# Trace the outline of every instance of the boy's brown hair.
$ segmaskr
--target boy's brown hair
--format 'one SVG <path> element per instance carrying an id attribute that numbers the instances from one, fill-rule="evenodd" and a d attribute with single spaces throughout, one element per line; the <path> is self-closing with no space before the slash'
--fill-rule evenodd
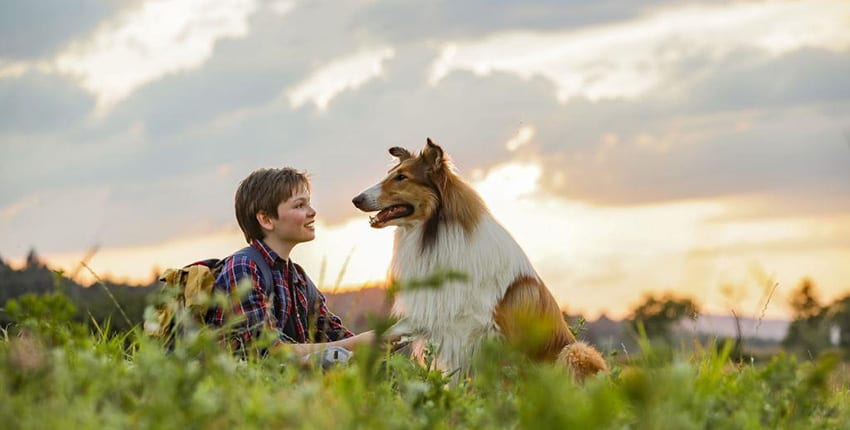
<path id="1" fill-rule="evenodd" d="M 289 199 L 294 194 L 302 190 L 310 191 L 310 183 L 306 172 L 287 167 L 283 168 L 275 168 L 259 169 L 253 172 L 240 183 L 235 196 L 235 210 L 238 223 L 245 237 L 246 241 L 250 243 L 252 239 L 260 240 L 264 238 L 264 233 L 255 216 L 262 211 L 276 220 L 278 205 Z"/>

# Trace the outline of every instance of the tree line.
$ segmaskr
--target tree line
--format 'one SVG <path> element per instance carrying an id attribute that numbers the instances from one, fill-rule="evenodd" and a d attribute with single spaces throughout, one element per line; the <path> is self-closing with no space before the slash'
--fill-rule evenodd
<path id="1" fill-rule="evenodd" d="M 105 280 L 88 287 L 76 283 L 60 271 L 50 270 L 40 259 L 35 252 L 31 250 L 23 268 L 15 270 L 0 258 L 0 304 L 6 304 L 0 311 L 0 325 L 5 326 L 13 321 L 13 314 L 22 304 L 32 307 L 40 306 L 33 296 L 62 295 L 68 298 L 72 307 L 71 320 L 107 328 L 114 332 L 124 332 L 143 322 L 145 309 L 160 286 L 156 283 L 145 285 L 128 285 Z M 677 323 L 686 318 L 696 319 L 701 312 L 699 304 L 691 298 L 662 293 L 645 296 L 639 304 L 635 305 L 627 318 L 621 322 L 604 318 L 588 324 L 581 316 L 565 316 L 579 333 L 593 342 L 600 342 L 603 337 L 614 339 L 608 347 L 612 349 L 622 346 L 636 347 L 635 338 L 646 335 L 651 340 L 672 344 L 682 337 Z M 837 348 L 850 352 L 850 294 L 829 303 L 820 301 L 814 281 L 805 278 L 793 291 L 790 301 L 792 317 L 787 334 L 780 346 L 801 355 L 816 356 L 823 351 Z M 347 322 L 367 321 L 354 309 L 337 310 L 348 315 Z M 740 355 L 743 341 L 739 331 L 734 350 Z M 359 332 L 369 327 L 349 327 Z M 48 306 L 63 308 L 56 304 Z"/>
<path id="2" fill-rule="evenodd" d="M 33 250 L 29 252 L 25 266 L 17 271 L 0 258 L 0 303 L 3 307 L 0 311 L 0 325 L 5 326 L 14 321 L 8 310 L 9 301 L 13 300 L 20 304 L 21 300 L 34 306 L 35 301 L 23 298 L 27 296 L 43 296 L 60 294 L 68 298 L 73 306 L 72 320 L 110 328 L 114 332 L 125 331 L 142 322 L 145 308 L 149 302 L 149 296 L 158 290 L 157 284 L 143 285 L 131 285 L 118 283 L 108 280 L 86 287 L 72 280 L 62 272 L 49 269 Z"/>

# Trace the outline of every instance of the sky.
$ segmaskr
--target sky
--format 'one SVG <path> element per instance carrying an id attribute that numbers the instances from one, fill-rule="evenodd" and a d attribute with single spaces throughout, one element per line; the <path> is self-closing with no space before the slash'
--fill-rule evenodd
<path id="1" fill-rule="evenodd" d="M 317 240 L 297 247 L 292 255 L 326 291 L 383 281 L 392 251 L 392 229 L 374 230 L 350 199 L 382 178 L 394 161 L 386 150 L 395 145 L 419 151 L 429 136 L 446 150 L 459 173 L 479 191 L 492 212 L 522 246 L 564 310 L 622 318 L 649 293 L 670 292 L 698 300 L 709 313 L 788 318 L 787 298 L 805 276 L 813 279 L 824 302 L 850 293 L 850 3 L 844 0 L 684 1 L 667 0 L 407 1 L 356 0 L 308 1 L 212 0 L 152 1 L 0 2 L 0 258 L 18 267 L 32 248 L 51 266 L 90 283 L 94 275 L 79 264 L 83 260 L 100 277 L 147 283 L 157 270 L 211 257 L 223 257 L 245 244 L 234 217 L 233 196 L 239 181 L 256 168 L 291 166 L 310 172 L 317 215 Z"/>

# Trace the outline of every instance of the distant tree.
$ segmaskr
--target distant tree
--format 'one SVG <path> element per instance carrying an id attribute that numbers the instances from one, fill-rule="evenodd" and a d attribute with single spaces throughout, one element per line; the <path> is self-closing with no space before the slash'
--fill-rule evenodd
<path id="1" fill-rule="evenodd" d="M 1 255 L 0 257 L 0 273 L 11 270 L 11 268 L 2 257 Z"/>
<path id="2" fill-rule="evenodd" d="M 646 296 L 645 301 L 634 309 L 631 316 L 633 327 L 637 330 L 638 326 L 642 324 L 648 337 L 655 338 L 660 338 L 670 341 L 673 337 L 673 325 L 684 317 L 695 319 L 699 312 L 699 307 L 692 299 L 677 297 L 667 293 L 659 297 L 650 295 Z"/>
<path id="3" fill-rule="evenodd" d="M 26 269 L 38 269 L 44 267 L 44 265 L 34 249 L 31 249 L 28 254 L 26 260 Z"/>
<path id="4" fill-rule="evenodd" d="M 839 336 L 838 337 L 838 346 L 845 349 L 850 349 L 850 294 L 837 300 L 830 305 L 827 313 L 830 326 L 837 327 Z"/>
<path id="5" fill-rule="evenodd" d="M 36 306 L 31 298 L 20 302 L 21 297 L 28 295 L 40 297 L 61 292 L 74 306 L 72 321 L 107 327 L 113 332 L 125 331 L 142 323 L 145 308 L 149 302 L 148 296 L 158 289 L 159 285 L 135 286 L 114 283 L 107 281 L 88 287 L 83 286 L 66 277 L 62 271 L 50 271 L 35 252 L 31 251 L 28 258 L 29 267 L 18 270 L 10 269 L 6 271 L 0 270 L 0 327 L 5 327 L 12 323 L 19 324 L 22 314 L 14 315 L 18 308 L 30 310 L 26 320 L 37 320 L 45 315 L 66 315 L 45 304 Z M 12 299 L 18 300 L 11 310 L 1 305 Z"/>
<path id="6" fill-rule="evenodd" d="M 792 293 L 789 303 L 793 312 L 793 318 L 786 337 L 783 341 L 783 346 L 787 348 L 801 350 L 813 356 L 823 349 L 830 346 L 829 331 L 830 326 L 827 316 L 827 309 L 822 306 L 817 298 L 816 287 L 812 280 L 806 278 L 801 281 L 800 286 Z"/>
<path id="7" fill-rule="evenodd" d="M 806 319 L 815 318 L 821 313 L 823 309 L 816 296 L 816 287 L 811 279 L 806 278 L 801 281 L 799 288 L 793 292 L 790 299 L 790 303 L 796 319 Z"/>

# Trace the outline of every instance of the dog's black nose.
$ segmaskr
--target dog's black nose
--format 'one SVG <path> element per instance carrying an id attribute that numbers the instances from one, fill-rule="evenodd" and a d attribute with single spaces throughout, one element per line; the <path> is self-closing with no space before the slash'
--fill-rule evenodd
<path id="1" fill-rule="evenodd" d="M 365 195 L 361 194 L 352 199 L 352 203 L 357 207 L 359 208 L 363 203 L 365 199 Z"/>

